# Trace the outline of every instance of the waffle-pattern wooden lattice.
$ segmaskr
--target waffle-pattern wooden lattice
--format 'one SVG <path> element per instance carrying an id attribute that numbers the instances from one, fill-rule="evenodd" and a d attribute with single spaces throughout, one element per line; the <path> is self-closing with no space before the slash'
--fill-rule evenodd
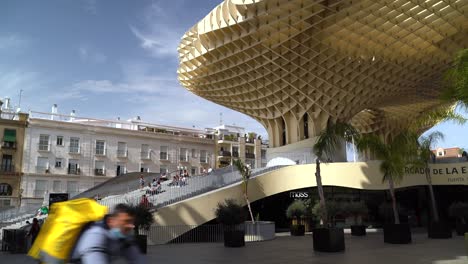
<path id="1" fill-rule="evenodd" d="M 180 83 L 190 91 L 209 100 L 249 115 L 263 124 L 269 133 L 271 147 L 296 142 L 306 137 L 302 128 L 306 117 L 309 136 L 317 135 L 324 126 L 329 118 L 351 122 L 363 131 L 385 133 L 402 127 L 424 111 L 440 106 L 441 75 L 449 66 L 456 52 L 468 46 L 468 0 L 225 0 L 184 35 L 179 46 L 180 64 L 178 74 Z M 286 141 L 281 137 L 286 130 Z"/>

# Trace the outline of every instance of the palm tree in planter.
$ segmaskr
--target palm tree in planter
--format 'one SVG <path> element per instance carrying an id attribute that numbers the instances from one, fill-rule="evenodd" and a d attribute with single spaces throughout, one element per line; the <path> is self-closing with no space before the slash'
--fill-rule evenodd
<path id="1" fill-rule="evenodd" d="M 234 200 L 232 199 L 227 199 L 222 203 L 218 203 L 215 213 L 219 223 L 223 224 L 224 238 L 224 243 L 225 247 L 241 247 L 245 246 L 245 227 L 244 222 L 246 218 L 243 207 Z"/>
<path id="2" fill-rule="evenodd" d="M 286 215 L 288 219 L 292 219 L 291 227 L 290 231 L 292 236 L 304 236 L 305 232 L 305 226 L 301 222 L 302 217 L 306 214 L 306 207 L 305 203 L 301 200 L 295 200 L 294 202 L 290 204 L 286 211 Z M 295 224 L 294 222 L 295 219 Z"/>
<path id="3" fill-rule="evenodd" d="M 329 225 L 328 206 L 327 207 L 322 183 L 321 168 L 321 162 L 332 159 L 337 150 L 344 145 L 343 142 L 352 142 L 352 138 L 356 139 L 358 134 L 354 127 L 346 123 L 338 122 L 334 123 L 329 119 L 326 127 L 319 135 L 313 149 L 316 156 L 316 170 L 315 174 L 318 192 L 319 196 L 320 218 L 323 224 L 322 227 L 313 229 L 314 250 L 318 251 L 333 252 L 344 251 L 344 232 L 343 228 L 337 228 Z"/>
<path id="4" fill-rule="evenodd" d="M 424 170 L 429 190 L 432 216 L 432 220 L 429 225 L 428 232 L 428 238 L 452 238 L 452 232 L 450 227 L 448 223 L 440 221 L 436 200 L 434 193 L 429 165 L 429 163 L 432 159 L 434 155 L 431 149 L 431 147 L 439 141 L 444 139 L 444 135 L 440 132 L 436 131 L 427 135 L 419 137 L 418 144 L 417 155 L 414 164 L 418 167 L 424 168 Z"/>
<path id="5" fill-rule="evenodd" d="M 252 223 L 255 224 L 255 220 L 251 209 L 250 202 L 248 196 L 248 183 L 251 175 L 251 171 L 249 167 L 244 164 L 240 159 L 238 159 L 233 161 L 234 166 L 237 168 L 240 173 L 242 177 L 242 185 L 244 198 L 246 202 L 248 208 Z"/>
<path id="6" fill-rule="evenodd" d="M 348 214 L 353 218 L 353 223 L 351 226 L 351 234 L 354 236 L 365 236 L 366 234 L 366 225 L 364 225 L 362 220 L 368 213 L 368 208 L 364 201 L 360 201 L 358 202 L 350 202 L 348 203 L 343 206 Z"/>
<path id="7" fill-rule="evenodd" d="M 460 202 L 455 202 L 450 205 L 449 210 L 449 215 L 452 217 L 456 219 L 456 229 L 457 235 L 463 235 L 468 232 L 468 203 Z"/>
<path id="8" fill-rule="evenodd" d="M 395 184 L 399 182 L 403 179 L 404 171 L 406 165 L 414 160 L 415 149 L 417 146 L 414 134 L 407 131 L 403 131 L 389 139 L 386 143 L 382 138 L 372 134 L 368 134 L 361 136 L 357 142 L 357 148 L 361 151 L 369 150 L 375 155 L 378 160 L 381 160 L 380 169 L 383 174 L 383 181 L 389 183 L 389 190 L 392 202 L 392 207 L 394 219 L 394 224 L 384 224 L 384 242 L 396 244 L 406 244 L 411 243 L 411 233 L 409 225 L 400 223 L 400 220 L 395 193 Z"/>
<path id="9" fill-rule="evenodd" d="M 329 199 L 326 203 L 326 208 L 322 207 L 320 201 L 312 207 L 312 213 L 317 219 L 321 219 L 329 224 L 329 228 L 317 228 L 313 229 L 313 238 L 314 242 L 313 246 L 315 251 L 324 252 L 335 252 L 344 251 L 345 249 L 344 233 L 343 228 L 337 228 L 335 219 L 337 215 L 340 215 L 344 213 L 343 206 L 338 202 Z M 323 219 L 324 209 L 328 212 L 326 214 L 329 219 Z"/>
<path id="10" fill-rule="evenodd" d="M 142 205 L 138 205 L 133 207 L 135 213 L 134 228 L 136 241 L 142 253 L 145 254 L 147 253 L 147 235 L 142 235 L 141 236 L 140 231 L 148 231 L 153 223 L 154 223 L 154 219 L 153 214 L 146 206 Z"/>

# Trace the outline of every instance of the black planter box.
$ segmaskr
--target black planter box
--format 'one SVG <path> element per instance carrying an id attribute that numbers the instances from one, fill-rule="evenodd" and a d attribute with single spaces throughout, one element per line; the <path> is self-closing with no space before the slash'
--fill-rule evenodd
<path id="1" fill-rule="evenodd" d="M 385 224 L 384 227 L 384 241 L 385 243 L 396 244 L 408 244 L 412 242 L 411 232 L 409 224 L 404 223 L 406 224 Z"/>
<path id="2" fill-rule="evenodd" d="M 142 254 L 147 254 L 147 235 L 136 235 L 135 237 L 135 241 Z"/>
<path id="3" fill-rule="evenodd" d="M 313 247 L 315 251 L 324 252 L 339 252 L 345 250 L 344 231 L 342 228 L 317 228 L 313 230 Z"/>
<path id="4" fill-rule="evenodd" d="M 291 232 L 291 236 L 304 236 L 305 234 L 305 225 L 291 225 L 290 232 Z"/>
<path id="5" fill-rule="evenodd" d="M 351 225 L 351 235 L 354 236 L 365 236 L 366 234 L 366 226 L 364 225 Z"/>
<path id="6" fill-rule="evenodd" d="M 428 236 L 429 238 L 438 239 L 445 239 L 452 238 L 452 230 L 449 224 L 445 222 L 433 222 L 429 224 L 428 229 Z"/>
<path id="7" fill-rule="evenodd" d="M 457 221 L 456 226 L 456 232 L 458 236 L 462 236 L 466 233 L 468 233 L 468 224 L 461 223 Z"/>
<path id="8" fill-rule="evenodd" d="M 237 230 L 224 230 L 224 246 L 227 247 L 244 247 L 245 245 L 245 231 Z"/>

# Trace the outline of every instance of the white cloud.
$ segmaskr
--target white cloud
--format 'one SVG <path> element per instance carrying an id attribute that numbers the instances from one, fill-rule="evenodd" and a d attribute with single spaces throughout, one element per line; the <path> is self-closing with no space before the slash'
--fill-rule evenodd
<path id="1" fill-rule="evenodd" d="M 89 47 L 84 46 L 80 46 L 78 49 L 78 53 L 80 57 L 81 60 L 87 62 L 97 63 L 97 64 L 106 62 L 107 61 L 107 57 L 103 54 L 99 52 L 98 52 L 93 49 Z"/>
<path id="2" fill-rule="evenodd" d="M 181 35 L 176 32 L 164 27 L 150 29 L 149 31 L 144 33 L 139 29 L 135 28 L 137 27 L 129 26 L 132 32 L 140 41 L 140 46 L 149 53 L 152 57 L 158 57 L 167 55 L 176 56 L 177 54 L 177 46 L 180 40 Z"/>

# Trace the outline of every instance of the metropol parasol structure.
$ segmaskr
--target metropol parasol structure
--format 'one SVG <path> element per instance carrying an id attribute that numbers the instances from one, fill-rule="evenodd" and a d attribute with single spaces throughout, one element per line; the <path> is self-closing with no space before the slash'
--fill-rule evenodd
<path id="1" fill-rule="evenodd" d="M 328 120 L 350 122 L 363 133 L 377 133 L 385 136 L 406 126 L 424 112 L 443 106 L 440 100 L 443 73 L 450 65 L 457 51 L 468 47 L 468 0 L 248 0 L 225 0 L 184 34 L 178 48 L 180 62 L 178 77 L 181 84 L 194 94 L 216 103 L 246 114 L 261 123 L 268 132 L 271 150 L 280 149 L 282 153 L 307 151 L 314 143 L 314 139 L 326 125 Z"/>

